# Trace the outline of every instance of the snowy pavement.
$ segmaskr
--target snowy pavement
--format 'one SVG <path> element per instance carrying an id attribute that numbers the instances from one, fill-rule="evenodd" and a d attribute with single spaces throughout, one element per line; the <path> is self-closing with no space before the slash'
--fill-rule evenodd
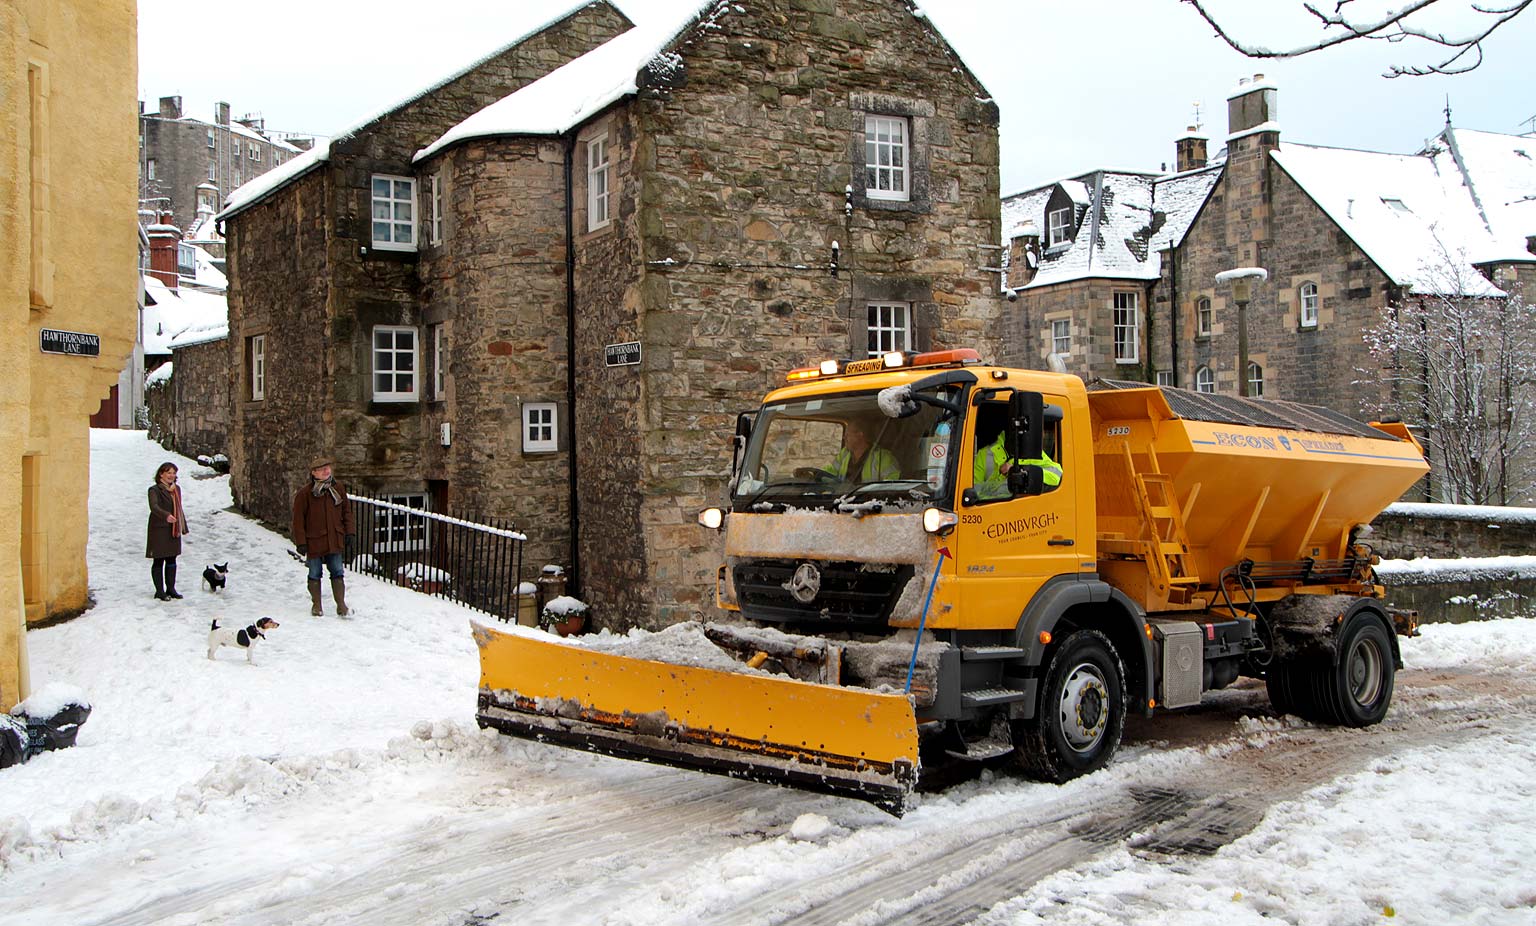
<path id="1" fill-rule="evenodd" d="M 941 793 L 924 794 L 900 821 L 860 803 L 571 752 L 477 730 L 474 720 L 477 656 L 467 628 L 474 612 L 362 576 L 348 578 L 354 618 L 310 617 L 301 566 L 288 557 L 286 540 L 229 510 L 228 479 L 158 448 L 137 432 L 93 431 L 90 564 L 94 608 L 78 620 L 28 634 L 35 687 L 64 682 L 83 689 L 95 707 L 75 746 L 0 772 L 0 924 L 687 923 L 1273 924 L 1533 924 L 1536 915 L 1536 739 L 1536 620 L 1433 626 L 1403 646 L 1406 663 L 1387 722 L 1366 730 L 1327 729 L 1272 714 L 1261 685 L 1240 684 L 1192 712 L 1129 724 L 1121 756 L 1108 770 L 1057 788 L 990 771 Z M 182 602 L 154 602 L 143 552 L 146 491 L 157 463 L 170 457 L 180 465 L 191 531 L 181 563 Z M 281 621 L 251 666 L 231 648 L 205 658 L 211 618 L 247 623 L 267 614 Z M 229 588 L 215 596 L 199 583 L 204 564 L 230 560 Z"/>

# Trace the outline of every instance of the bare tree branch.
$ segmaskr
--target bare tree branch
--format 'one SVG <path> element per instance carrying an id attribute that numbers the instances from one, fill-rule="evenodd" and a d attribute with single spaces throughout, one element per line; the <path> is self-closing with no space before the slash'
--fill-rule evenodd
<path id="1" fill-rule="evenodd" d="M 1356 40 L 1373 40 L 1397 43 L 1411 40 L 1441 49 L 1446 55 L 1433 64 L 1392 65 L 1383 76 L 1388 77 L 1465 73 L 1478 67 L 1484 59 L 1482 45 L 1493 33 L 1523 12 L 1536 0 L 1505 0 L 1501 3 L 1489 4 L 1474 2 L 1467 4 L 1468 9 L 1486 18 L 1466 34 L 1449 34 L 1417 25 L 1423 20 L 1413 18 L 1442 0 L 1410 0 L 1399 9 L 1374 17 L 1351 17 L 1345 7 L 1354 0 L 1336 0 L 1330 13 L 1309 2 L 1302 6 L 1319 24 L 1326 34 L 1318 40 L 1287 49 L 1277 50 L 1239 39 L 1208 10 L 1204 0 L 1180 0 L 1191 5 L 1229 47 L 1250 58 L 1286 59 L 1299 57 Z"/>

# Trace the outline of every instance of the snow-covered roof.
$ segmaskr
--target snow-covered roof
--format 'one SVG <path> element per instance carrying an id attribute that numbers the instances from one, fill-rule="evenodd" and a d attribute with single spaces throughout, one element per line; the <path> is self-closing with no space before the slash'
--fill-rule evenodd
<path id="1" fill-rule="evenodd" d="M 1454 153 L 1462 166 L 1474 199 L 1481 212 L 1493 240 L 1488 253 L 1475 256 L 1481 261 L 1536 259 L 1528 249 L 1527 238 L 1536 234 L 1536 135 L 1512 135 L 1453 128 L 1442 134 L 1448 145 L 1454 142 Z"/>
<path id="2" fill-rule="evenodd" d="M 224 295 L 187 289 L 172 290 L 154 275 L 144 274 L 143 279 L 147 302 L 142 315 L 142 334 L 143 348 L 146 355 L 169 354 L 175 338 L 190 330 L 207 330 L 221 326 L 227 328 L 227 300 Z M 183 346 L 178 340 L 175 346 Z"/>
<path id="3" fill-rule="evenodd" d="M 229 328 L 226 320 L 193 324 L 177 334 L 170 340 L 169 347 L 172 350 L 223 339 L 228 336 Z"/>
<path id="4" fill-rule="evenodd" d="M 1076 237 L 1067 245 L 1043 249 L 1039 271 L 1025 288 L 1035 288 L 1088 278 L 1155 280 L 1161 273 L 1159 249 L 1179 244 L 1221 173 L 1219 166 L 1162 177 L 1147 173 L 1103 170 L 1050 184 L 1004 199 L 1002 206 L 1003 227 L 1011 229 L 1030 221 L 1043 232 L 1048 228 L 1045 213 L 1053 192 L 1059 188 L 1079 207 L 1074 214 L 1078 222 Z"/>
<path id="5" fill-rule="evenodd" d="M 389 114 L 417 101 L 465 75 L 579 10 L 607 0 L 566 0 L 551 7 L 538 22 L 495 50 L 414 93 L 353 123 L 330 138 L 318 138 L 309 150 L 262 174 L 234 190 L 225 200 L 224 208 L 216 218 L 223 220 L 256 203 L 270 193 L 327 162 L 332 141 L 345 139 Z"/>
<path id="6" fill-rule="evenodd" d="M 554 135 L 566 132 L 620 98 L 637 92 L 636 75 L 660 56 L 684 30 L 708 13 L 704 26 L 708 27 L 729 9 L 726 0 L 696 0 L 670 16 L 662 16 L 631 29 L 470 116 L 417 153 L 414 160 L 422 160 L 455 143 L 477 138 L 513 135 Z"/>
<path id="7" fill-rule="evenodd" d="M 226 197 L 224 208 L 215 218 L 220 221 L 259 201 L 272 191 L 324 164 L 329 158 L 330 140 L 317 140 L 316 144 L 308 151 L 256 177 L 237 188 Z"/>
<path id="8" fill-rule="evenodd" d="M 191 279 L 192 283 L 201 288 L 223 292 L 229 287 L 226 275 L 217 267 L 213 258 L 205 249 L 194 244 L 189 244 L 194 255 L 195 272 Z"/>
<path id="9" fill-rule="evenodd" d="M 211 213 L 200 213 L 184 236 L 183 241 L 188 242 L 223 243 L 225 237 L 219 232 L 217 218 Z"/>
<path id="10" fill-rule="evenodd" d="M 1447 150 L 1425 155 L 1403 155 L 1282 143 L 1270 156 L 1393 282 L 1418 292 L 1494 296 L 1503 294 L 1471 265 L 1494 250 L 1494 240 L 1482 222 L 1459 168 Z"/>

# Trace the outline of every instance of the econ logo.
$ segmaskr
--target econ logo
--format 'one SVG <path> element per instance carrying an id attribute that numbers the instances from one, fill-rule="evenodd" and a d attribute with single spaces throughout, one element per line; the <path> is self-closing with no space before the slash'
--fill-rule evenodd
<path id="1" fill-rule="evenodd" d="M 1281 445 L 1286 451 L 1290 451 L 1292 449 L 1290 440 L 1285 435 L 1279 435 L 1279 441 Z"/>

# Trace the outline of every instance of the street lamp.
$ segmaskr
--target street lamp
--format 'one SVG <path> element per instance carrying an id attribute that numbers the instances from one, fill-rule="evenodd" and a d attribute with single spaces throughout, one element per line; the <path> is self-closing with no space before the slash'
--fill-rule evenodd
<path id="1" fill-rule="evenodd" d="M 1263 282 L 1267 279 L 1268 273 L 1266 269 L 1249 267 L 1233 269 L 1219 273 L 1215 276 L 1215 283 L 1219 285 L 1230 282 L 1232 286 L 1232 294 L 1238 310 L 1238 341 L 1239 363 L 1238 375 L 1239 395 L 1245 397 L 1249 395 L 1247 317 L 1247 307 L 1251 297 L 1252 281 Z"/>

